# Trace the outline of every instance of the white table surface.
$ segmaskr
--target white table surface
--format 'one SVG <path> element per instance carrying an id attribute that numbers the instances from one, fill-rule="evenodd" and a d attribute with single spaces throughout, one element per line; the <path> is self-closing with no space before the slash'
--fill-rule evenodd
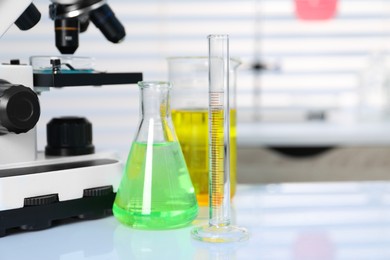
<path id="1" fill-rule="evenodd" d="M 365 146 L 369 145 L 382 146 L 386 146 L 390 145 L 390 122 L 355 122 L 343 123 L 321 122 L 284 123 L 265 123 L 260 122 L 256 123 L 239 123 L 237 126 L 237 139 L 238 145 L 249 147 L 272 146 Z"/>
<path id="2" fill-rule="evenodd" d="M 278 260 L 289 259 L 298 260 L 351 259 L 355 260 L 364 259 L 377 260 L 390 258 L 390 182 L 372 182 L 346 183 L 314 183 L 259 185 L 239 185 L 232 209 L 232 219 L 240 225 L 247 227 L 252 234 L 248 242 L 235 244 L 215 244 L 203 243 L 192 240 L 190 236 L 191 227 L 166 231 L 144 231 L 131 229 L 120 224 L 112 217 L 89 221 L 80 221 L 59 225 L 43 231 L 23 232 L 12 233 L 0 239 L 0 259 L 76 260 L 81 259 L 201 259 L 273 259 Z M 207 223 L 207 208 L 202 208 L 200 215 L 193 225 Z"/>

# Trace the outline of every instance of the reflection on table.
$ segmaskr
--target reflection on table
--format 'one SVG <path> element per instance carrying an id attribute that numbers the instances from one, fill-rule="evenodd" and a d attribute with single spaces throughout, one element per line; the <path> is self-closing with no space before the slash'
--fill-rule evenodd
<path id="1" fill-rule="evenodd" d="M 390 186 L 388 182 L 347 182 L 343 183 L 323 183 L 256 185 L 240 185 L 232 207 L 232 220 L 239 225 L 248 228 L 252 236 L 246 243 L 230 244 L 213 244 L 198 242 L 191 239 L 190 234 L 191 227 L 164 231 L 147 231 L 131 229 L 118 223 L 113 217 L 90 221 L 69 221 L 47 230 L 31 232 L 16 232 L 0 239 L 0 259 L 115 259 L 265 259 L 300 259 L 376 259 L 390 259 Z M 201 208 L 200 215 L 193 225 L 207 224 L 208 208 Z"/>

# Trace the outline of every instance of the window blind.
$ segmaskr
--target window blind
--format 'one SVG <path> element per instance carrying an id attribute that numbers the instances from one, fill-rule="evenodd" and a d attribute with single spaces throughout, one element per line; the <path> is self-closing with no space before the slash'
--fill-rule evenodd
<path id="1" fill-rule="evenodd" d="M 207 35 L 214 33 L 230 34 L 230 54 L 242 60 L 242 65 L 238 68 L 237 89 L 238 122 L 290 120 L 305 118 L 311 111 L 325 113 L 330 119 L 344 112 L 351 113 L 356 109 L 359 76 L 367 68 L 372 54 L 379 51 L 385 59 L 388 52 L 388 41 L 390 21 L 390 0 L 339 0 L 336 13 L 332 19 L 321 21 L 305 21 L 296 17 L 294 0 L 134 0 L 130 1 L 110 0 L 109 4 L 126 29 L 127 35 L 125 41 L 117 45 L 109 43 L 91 23 L 86 33 L 80 34 L 80 46 L 75 55 L 94 57 L 96 70 L 115 72 L 143 72 L 145 80 L 167 80 L 167 56 L 207 56 Z M 139 94 L 137 85 L 88 87 L 53 89 L 40 95 L 42 114 L 38 126 L 38 147 L 43 150 L 45 143 L 45 125 L 53 117 L 69 115 L 85 116 L 94 124 L 94 142 L 99 150 L 115 150 L 126 156 L 136 129 L 139 111 L 138 104 Z M 22 33 L 14 25 L 0 40 L 2 63 L 14 57 L 28 63 L 28 57 L 36 55 L 60 55 L 55 47 L 53 22 L 47 16 L 50 1 L 38 0 L 34 2 L 42 14 L 42 21 L 31 30 Z M 258 63 L 267 68 L 261 71 L 252 69 Z"/>

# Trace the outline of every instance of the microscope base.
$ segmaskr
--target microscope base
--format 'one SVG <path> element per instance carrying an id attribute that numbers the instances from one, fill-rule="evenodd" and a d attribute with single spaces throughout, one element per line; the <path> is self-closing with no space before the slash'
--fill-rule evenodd
<path id="1" fill-rule="evenodd" d="M 47 159 L 5 167 L 0 167 L 0 237 L 5 236 L 7 232 L 15 229 L 28 230 L 38 230 L 48 228 L 65 219 L 95 219 L 110 215 L 116 192 L 121 178 L 122 168 L 120 162 L 112 156 L 93 154 L 95 155 L 76 156 L 53 159 Z"/>
<path id="2" fill-rule="evenodd" d="M 47 205 L 23 207 L 23 208 L 1 211 L 0 216 L 1 221 L 0 226 L 0 237 L 6 236 L 7 232 L 13 229 L 18 228 L 22 230 L 40 230 L 45 229 L 57 224 L 61 223 L 61 220 L 71 219 L 95 219 L 105 217 L 112 214 L 111 208 L 115 198 L 115 192 L 107 195 L 92 197 L 88 197 L 49 204 Z"/>

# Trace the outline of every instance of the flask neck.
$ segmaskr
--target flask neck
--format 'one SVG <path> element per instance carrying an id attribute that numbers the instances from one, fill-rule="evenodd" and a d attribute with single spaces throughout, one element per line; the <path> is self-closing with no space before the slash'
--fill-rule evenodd
<path id="1" fill-rule="evenodd" d="M 141 92 L 140 99 L 140 123 L 137 135 L 136 136 L 136 140 L 140 142 L 155 143 L 178 141 L 175 134 L 170 112 L 170 91 L 171 85 L 166 82 L 140 82 L 139 84 Z"/>
<path id="2" fill-rule="evenodd" d="M 140 114 L 141 118 L 145 119 L 148 118 L 154 118 L 161 121 L 161 118 L 165 118 L 169 116 L 170 112 L 169 100 L 170 96 L 168 88 L 157 87 L 153 87 L 141 88 L 141 94 L 140 99 L 141 97 L 140 103 L 141 101 Z"/>

